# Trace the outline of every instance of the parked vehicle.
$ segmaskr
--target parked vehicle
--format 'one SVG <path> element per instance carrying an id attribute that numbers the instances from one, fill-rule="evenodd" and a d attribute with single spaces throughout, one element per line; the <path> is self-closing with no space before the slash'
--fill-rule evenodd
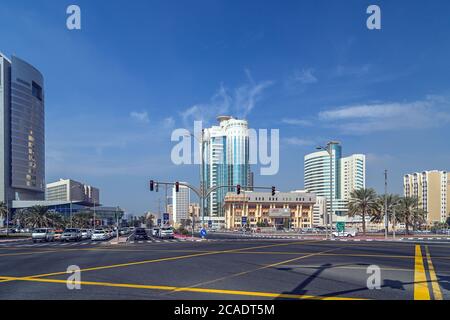
<path id="1" fill-rule="evenodd" d="M 87 239 L 90 239 L 92 235 L 92 234 L 91 230 L 87 229 L 82 229 L 80 230 L 82 237 L 83 240 Z"/>
<path id="2" fill-rule="evenodd" d="M 54 241 L 55 237 L 54 238 L 54 233 L 53 229 L 47 228 L 39 228 L 32 231 L 32 239 L 34 243 L 35 243 L 39 241 L 46 241 L 44 242 Z"/>
<path id="3" fill-rule="evenodd" d="M 152 231 L 152 236 L 157 237 L 159 237 L 160 228 L 153 228 Z"/>
<path id="4" fill-rule="evenodd" d="M 69 229 L 65 229 L 61 236 L 61 241 L 65 242 L 72 241 L 81 241 L 82 239 L 82 235 L 80 229 L 76 228 L 67 228 Z"/>
<path id="5" fill-rule="evenodd" d="M 348 228 L 350 229 L 346 229 L 343 231 L 336 231 L 332 232 L 332 235 L 336 237 L 355 237 L 357 235 L 357 231 L 356 229 L 352 229 Z"/>
<path id="6" fill-rule="evenodd" d="M 99 241 L 108 240 L 110 238 L 109 233 L 105 230 L 96 230 L 92 233 L 91 240 L 94 241 Z"/>
<path id="7" fill-rule="evenodd" d="M 147 240 L 148 238 L 147 232 L 146 232 L 145 228 L 137 228 L 136 227 L 134 236 L 135 240 L 140 239 L 142 239 Z"/>
<path id="8" fill-rule="evenodd" d="M 159 237 L 163 239 L 174 239 L 174 232 L 172 228 L 162 227 L 164 228 L 161 228 L 159 233 Z"/>
<path id="9" fill-rule="evenodd" d="M 57 229 L 59 230 L 55 230 L 54 233 L 54 240 L 56 241 L 60 241 L 61 239 L 62 234 L 64 231 L 65 230 Z"/>

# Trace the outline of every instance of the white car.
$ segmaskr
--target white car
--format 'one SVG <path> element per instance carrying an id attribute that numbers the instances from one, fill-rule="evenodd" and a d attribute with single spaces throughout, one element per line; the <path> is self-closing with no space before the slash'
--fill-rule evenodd
<path id="1" fill-rule="evenodd" d="M 354 237 L 358 234 L 357 233 L 356 229 L 347 229 L 344 231 L 334 231 L 332 234 L 333 236 L 338 237 Z"/>
<path id="2" fill-rule="evenodd" d="M 160 229 L 159 233 L 159 237 L 165 239 L 165 238 L 174 239 L 174 232 L 172 228 L 164 228 L 164 227 Z"/>
<path id="3" fill-rule="evenodd" d="M 108 232 L 104 230 L 96 230 L 92 233 L 91 240 L 94 241 L 99 241 L 108 240 L 110 237 Z"/>
<path id="4" fill-rule="evenodd" d="M 92 234 L 91 230 L 87 229 L 82 229 L 80 230 L 82 235 L 82 240 L 89 239 L 91 238 Z"/>
<path id="5" fill-rule="evenodd" d="M 54 233 L 53 229 L 45 228 L 38 228 L 32 231 L 32 239 L 35 244 L 38 241 L 46 241 L 44 242 L 54 241 Z"/>

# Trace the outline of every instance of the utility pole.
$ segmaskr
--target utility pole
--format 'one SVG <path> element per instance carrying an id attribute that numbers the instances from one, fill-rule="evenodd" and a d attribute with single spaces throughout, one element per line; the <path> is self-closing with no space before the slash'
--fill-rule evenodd
<path id="1" fill-rule="evenodd" d="M 388 211 L 387 204 L 388 206 L 387 195 L 387 182 L 388 172 L 386 169 L 384 173 L 385 181 L 385 197 L 384 201 L 385 221 L 385 239 L 389 238 L 388 237 L 388 226 L 389 222 L 388 215 Z"/>
<path id="2" fill-rule="evenodd" d="M 6 237 L 10 236 L 9 235 L 9 209 L 8 200 L 5 202 L 6 206 Z"/>
<path id="3" fill-rule="evenodd" d="M 117 244 L 119 241 L 119 209 L 118 211 L 119 207 L 117 205 L 116 209 L 116 213 L 117 227 L 116 234 Z"/>

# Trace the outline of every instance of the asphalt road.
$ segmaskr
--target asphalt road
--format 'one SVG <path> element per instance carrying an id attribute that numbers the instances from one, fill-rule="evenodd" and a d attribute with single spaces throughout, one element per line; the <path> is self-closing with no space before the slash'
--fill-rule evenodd
<path id="1" fill-rule="evenodd" d="M 0 299 L 218 299 L 379 299 L 450 299 L 450 245 L 437 243 L 391 242 L 343 242 L 318 240 L 216 239 L 209 241 L 150 241 L 136 241 L 125 244 L 112 245 L 104 243 L 92 244 L 88 241 L 63 245 L 59 243 L 33 244 L 29 242 L 0 243 Z M 66 269 L 72 264 L 81 268 L 80 279 L 81 289 L 68 290 Z M 369 265 L 380 269 L 380 289 L 369 289 L 367 285 Z"/>

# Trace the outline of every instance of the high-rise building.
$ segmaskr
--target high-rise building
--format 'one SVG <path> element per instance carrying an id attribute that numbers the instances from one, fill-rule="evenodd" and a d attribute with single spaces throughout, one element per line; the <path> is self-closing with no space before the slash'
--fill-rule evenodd
<path id="1" fill-rule="evenodd" d="M 249 141 L 248 124 L 246 120 L 241 120 L 235 119 L 229 116 L 218 116 L 219 125 L 204 130 L 203 140 L 205 163 L 203 170 L 206 189 L 217 186 L 227 186 L 236 185 L 247 186 L 249 175 Z M 232 191 L 231 188 L 220 188 L 209 196 L 205 204 L 206 209 L 205 215 L 212 217 L 223 217 L 224 213 L 223 209 L 224 199 L 227 192 Z"/>
<path id="2" fill-rule="evenodd" d="M 350 197 L 350 193 L 356 189 L 365 188 L 365 155 L 359 154 L 355 154 L 348 157 L 342 157 L 342 146 L 339 144 L 331 144 L 331 166 L 330 163 L 330 156 L 328 151 L 320 151 L 308 154 L 304 158 L 304 181 L 306 190 L 314 193 L 318 196 L 327 198 L 327 208 L 330 208 L 330 194 L 332 194 L 333 205 L 333 221 L 335 222 L 345 216 L 348 210 L 347 205 Z M 330 169 L 331 171 L 331 183 L 332 193 L 330 191 Z"/>
<path id="3" fill-rule="evenodd" d="M 414 196 L 418 198 L 420 208 L 427 212 L 427 223 L 432 224 L 435 222 L 445 222 L 450 215 L 450 206 L 449 202 L 450 196 L 450 172 L 434 170 L 432 171 L 426 171 L 407 174 L 404 177 L 404 195 L 410 197 Z"/>
<path id="4" fill-rule="evenodd" d="M 44 84 L 43 76 L 36 68 L 24 61 L 14 56 L 11 60 L 0 53 L 0 166 L 0 201 L 5 201 L 10 207 L 13 200 L 44 200 L 45 196 L 45 142 L 44 107 L 45 103 Z"/>
<path id="5" fill-rule="evenodd" d="M 172 196 L 173 201 L 172 205 L 173 215 L 173 220 L 174 224 L 184 223 L 189 217 L 190 192 L 190 190 L 188 187 L 181 185 L 179 187 L 179 192 L 176 192 L 175 186 L 173 187 Z"/>
<path id="6" fill-rule="evenodd" d="M 85 203 L 89 205 L 94 204 L 99 206 L 100 202 L 99 193 L 99 189 L 76 181 L 69 179 L 60 179 L 59 181 L 47 184 L 46 189 L 46 200 L 51 201 L 81 202 Z"/>

